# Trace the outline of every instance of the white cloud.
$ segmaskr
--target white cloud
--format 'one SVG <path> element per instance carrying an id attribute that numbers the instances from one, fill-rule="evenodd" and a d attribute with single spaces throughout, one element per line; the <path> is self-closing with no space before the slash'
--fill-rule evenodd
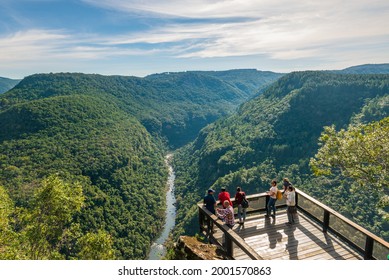
<path id="1" fill-rule="evenodd" d="M 347 60 L 348 66 L 360 63 L 376 63 L 389 61 L 389 29 L 388 24 L 389 0 L 329 0 L 325 1 L 285 0 L 175 0 L 168 1 L 150 0 L 81 0 L 88 4 L 121 13 L 114 23 L 118 24 L 123 17 L 134 20 L 133 13 L 143 14 L 142 20 L 150 29 L 139 31 L 129 31 L 112 34 L 90 34 L 70 32 L 65 25 L 62 29 L 36 29 L 20 31 L 11 35 L 0 37 L 0 61 L 4 64 L 42 63 L 51 64 L 69 63 L 73 61 L 86 63 L 119 58 L 126 61 L 131 57 L 153 56 L 161 53 L 166 58 L 178 59 L 195 58 L 219 58 L 253 56 L 264 57 L 269 61 L 276 62 L 313 59 L 338 63 Z M 162 17 L 156 26 L 154 19 Z"/>
<path id="2" fill-rule="evenodd" d="M 389 38 L 389 31 L 387 23 L 387 18 L 389 10 L 389 2 L 385 0 L 375 0 L 371 1 L 359 0 L 338 1 L 333 0 L 309 2 L 300 0 L 295 1 L 251 0 L 240 1 L 236 0 L 197 0 L 193 1 L 181 0 L 166 1 L 150 0 L 111 0 L 102 2 L 95 0 L 85 0 L 87 3 L 128 12 L 138 11 L 161 14 L 166 16 L 185 17 L 205 19 L 225 18 L 224 22 L 214 23 L 207 21 L 201 23 L 171 24 L 155 28 L 147 32 L 137 33 L 118 37 L 108 43 L 113 44 L 147 43 L 151 44 L 166 43 L 176 43 L 176 57 L 219 57 L 264 54 L 277 59 L 294 59 L 322 55 L 326 45 L 342 45 L 351 42 L 355 44 L 363 44 L 372 38 Z M 227 20 L 232 17 L 243 20 Z"/>

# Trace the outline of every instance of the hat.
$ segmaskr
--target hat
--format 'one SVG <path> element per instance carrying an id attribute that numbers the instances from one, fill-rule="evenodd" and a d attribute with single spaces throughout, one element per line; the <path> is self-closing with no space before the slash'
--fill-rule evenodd
<path id="1" fill-rule="evenodd" d="M 213 189 L 208 189 L 208 193 L 215 192 Z"/>
<path id="2" fill-rule="evenodd" d="M 226 187 L 221 187 L 221 191 L 225 191 L 226 189 Z"/>

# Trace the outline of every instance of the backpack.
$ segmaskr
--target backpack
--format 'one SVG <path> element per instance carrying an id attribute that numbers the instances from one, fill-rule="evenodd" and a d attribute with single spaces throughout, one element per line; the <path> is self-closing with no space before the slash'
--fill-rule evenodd
<path id="1" fill-rule="evenodd" d="M 245 195 L 242 200 L 241 204 L 243 208 L 248 208 L 249 207 L 249 203 L 247 199 L 246 200 Z"/>
<path id="2" fill-rule="evenodd" d="M 276 197 L 277 200 L 281 200 L 283 195 L 282 196 L 282 192 L 279 190 L 277 190 Z"/>

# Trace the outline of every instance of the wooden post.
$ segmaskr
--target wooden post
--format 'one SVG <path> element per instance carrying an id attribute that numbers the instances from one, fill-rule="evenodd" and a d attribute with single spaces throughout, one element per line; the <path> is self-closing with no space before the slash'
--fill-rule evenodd
<path id="1" fill-rule="evenodd" d="M 329 227 L 330 216 L 330 212 L 326 210 L 324 210 L 323 228 L 323 232 L 325 232 L 326 233 Z"/>
<path id="2" fill-rule="evenodd" d="M 295 205 L 297 208 L 298 204 L 298 200 L 299 196 L 297 192 L 295 190 Z"/>
<path id="3" fill-rule="evenodd" d="M 201 210 L 200 206 L 199 209 L 199 220 L 200 232 L 203 232 L 204 226 L 203 227 L 205 215 L 204 214 Z"/>
<path id="4" fill-rule="evenodd" d="M 225 240 L 225 244 L 224 244 L 228 257 L 229 255 L 232 259 L 233 257 L 233 243 L 231 238 L 230 238 L 228 233 L 226 233 L 224 234 Z"/>
<path id="5" fill-rule="evenodd" d="M 373 250 L 374 240 L 370 236 L 366 236 L 365 248 L 364 253 L 364 259 L 367 260 L 372 260 L 373 258 Z"/>
<path id="6" fill-rule="evenodd" d="M 207 217 L 207 235 L 212 234 L 211 221 L 210 217 Z"/>

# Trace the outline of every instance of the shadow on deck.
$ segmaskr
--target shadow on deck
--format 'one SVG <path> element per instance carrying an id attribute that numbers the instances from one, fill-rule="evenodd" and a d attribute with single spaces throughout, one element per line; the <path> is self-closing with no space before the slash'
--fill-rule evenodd
<path id="1" fill-rule="evenodd" d="M 330 260 L 386 259 L 389 252 L 389 243 L 376 236 L 343 216 L 297 189 L 298 205 L 297 223 L 293 225 L 286 225 L 287 219 L 285 206 L 282 201 L 278 202 L 277 214 L 275 218 L 264 218 L 264 205 L 266 205 L 266 193 L 246 197 L 250 200 L 250 210 L 244 225 L 236 224 L 232 230 L 224 225 L 220 220 L 205 209 L 202 204 L 198 204 L 199 210 L 199 219 L 201 232 L 208 237 L 211 242 L 220 245 L 233 259 L 278 259 L 309 260 L 313 259 Z M 207 229 L 214 228 L 214 232 Z"/>

